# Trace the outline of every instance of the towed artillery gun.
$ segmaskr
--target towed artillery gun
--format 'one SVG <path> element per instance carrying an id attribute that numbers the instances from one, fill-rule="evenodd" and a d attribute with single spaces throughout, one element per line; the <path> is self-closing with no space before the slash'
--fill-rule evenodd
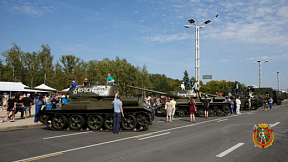
<path id="1" fill-rule="evenodd" d="M 126 85 L 129 87 L 136 89 L 142 90 L 159 94 L 164 95 L 167 97 L 173 98 L 176 102 L 176 107 L 175 114 L 182 117 L 189 115 L 189 107 L 188 102 L 190 97 L 194 98 L 194 99 L 196 103 L 196 107 L 198 116 L 204 116 L 204 108 L 203 108 L 201 99 L 196 97 L 196 93 L 195 93 L 191 90 L 185 90 L 164 92 L 157 91 L 143 88 L 135 87 L 136 86 Z M 209 102 L 209 116 L 223 116 L 229 114 L 231 111 L 231 105 L 230 103 L 225 101 L 225 97 L 207 94 Z M 165 105 L 165 103 L 162 103 L 162 104 L 158 109 L 161 113 L 166 114 Z"/>
<path id="2" fill-rule="evenodd" d="M 115 92 L 119 90 L 117 88 L 115 85 L 95 84 L 91 84 L 91 86 L 80 86 L 68 91 L 69 97 L 69 101 L 66 105 L 62 105 L 54 110 L 47 110 L 43 109 L 37 114 L 40 122 L 54 130 L 62 130 L 68 127 L 73 130 L 89 129 L 90 130 L 113 130 L 113 101 L 115 96 Z M 148 128 L 148 125 L 153 121 L 154 117 L 154 110 L 147 104 L 141 100 L 137 97 L 121 97 L 122 105 L 124 113 L 124 118 L 121 119 L 121 128 L 124 130 L 140 130 L 142 128 Z"/>

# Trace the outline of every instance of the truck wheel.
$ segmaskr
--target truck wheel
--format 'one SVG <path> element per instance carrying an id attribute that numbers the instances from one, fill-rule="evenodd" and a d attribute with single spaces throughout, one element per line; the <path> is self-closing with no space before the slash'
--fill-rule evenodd
<path id="1" fill-rule="evenodd" d="M 280 99 L 277 100 L 277 105 L 281 105 L 282 104 Z"/>
<path id="2" fill-rule="evenodd" d="M 63 115 L 55 115 L 54 117 L 53 115 L 52 122 L 52 126 L 55 130 L 59 130 L 64 129 L 67 125 L 67 118 Z"/>
<path id="3" fill-rule="evenodd" d="M 137 114 L 136 119 L 139 125 L 143 126 L 147 126 L 150 122 L 150 118 L 148 114 L 144 112 L 140 112 L 142 113 Z"/>
<path id="4" fill-rule="evenodd" d="M 128 130 L 134 130 L 136 128 L 137 122 L 137 121 L 134 115 L 128 115 L 123 118 L 122 119 L 121 124 L 123 129 Z"/>
<path id="5" fill-rule="evenodd" d="M 69 119 L 69 125 L 70 129 L 75 130 L 79 130 L 83 127 L 85 123 L 85 119 L 80 115 L 72 115 Z"/>
<path id="6" fill-rule="evenodd" d="M 197 111 L 199 116 L 202 117 L 205 115 L 204 110 L 200 109 L 198 110 Z"/>
<path id="7" fill-rule="evenodd" d="M 214 115 L 214 109 L 209 109 L 208 111 L 208 115 L 211 117 L 215 116 Z"/>
<path id="8" fill-rule="evenodd" d="M 113 129 L 113 116 L 112 115 L 108 115 L 108 117 L 107 115 L 104 121 L 104 125 L 106 129 L 111 130 Z"/>
<path id="9" fill-rule="evenodd" d="M 92 115 L 88 117 L 87 121 L 87 125 L 89 129 L 94 130 L 98 130 L 103 126 L 104 120 L 100 115 Z"/>
<path id="10" fill-rule="evenodd" d="M 217 115 L 219 116 L 223 116 L 225 113 L 220 109 L 215 110 L 217 111 Z"/>
<path id="11" fill-rule="evenodd" d="M 183 110 L 179 110 L 177 111 L 179 116 L 181 117 L 185 117 L 185 111 Z"/>

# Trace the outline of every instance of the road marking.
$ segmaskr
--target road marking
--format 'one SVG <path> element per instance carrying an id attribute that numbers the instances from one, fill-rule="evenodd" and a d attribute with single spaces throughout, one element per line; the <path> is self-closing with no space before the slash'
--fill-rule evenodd
<path id="1" fill-rule="evenodd" d="M 147 133 L 149 134 L 138 135 L 140 136 L 135 136 L 135 138 L 139 138 L 146 137 L 152 135 L 152 133 Z"/>
<path id="2" fill-rule="evenodd" d="M 58 138 L 63 137 L 76 135 L 80 134 L 91 133 L 91 131 L 87 131 L 89 132 L 84 132 L 69 134 L 63 135 L 48 137 L 42 139 L 47 139 Z"/>
<path id="3" fill-rule="evenodd" d="M 221 153 L 216 156 L 217 157 L 223 157 L 236 149 L 245 144 L 243 143 L 239 143 L 234 146 Z"/>
<path id="4" fill-rule="evenodd" d="M 273 127 L 279 124 L 280 124 L 280 122 L 276 122 L 276 123 L 271 125 L 271 127 Z"/>
<path id="5" fill-rule="evenodd" d="M 20 162 L 30 160 L 35 158 L 38 157 L 48 156 L 52 154 L 62 154 L 66 152 L 70 152 L 87 148 L 103 145 L 117 142 L 131 139 L 139 137 L 139 135 L 137 136 L 133 136 L 125 138 L 110 141 L 94 144 L 75 148 L 61 151 L 52 153 L 39 156 L 28 158 L 20 160 L 15 161 L 18 162 Z M 191 127 L 191 124 L 187 125 L 177 127 L 164 130 L 154 132 L 145 134 L 142 135 L 149 136 L 150 134 L 154 134 L 163 132 L 167 132 L 173 130 L 175 130 L 183 128 Z M 208 120 L 206 121 L 193 124 L 194 125 L 198 125 L 211 122 L 216 121 L 216 119 L 211 119 L 213 120 Z M 80 132 L 83 133 L 85 132 Z M 77 134 L 76 132 L 75 134 Z"/>
<path id="6" fill-rule="evenodd" d="M 139 140 L 143 140 L 151 138 L 160 136 L 172 133 L 170 132 L 165 132 L 167 133 L 157 134 L 153 136 L 150 136 L 138 139 Z"/>
<path id="7" fill-rule="evenodd" d="M 224 119 L 222 120 L 218 120 L 217 122 L 225 121 L 229 119 Z"/>
<path id="8" fill-rule="evenodd" d="M 34 161 L 42 159 L 51 157 L 56 156 L 64 154 L 60 152 L 58 153 L 53 153 L 39 156 L 32 158 L 22 160 L 26 162 L 33 161 Z"/>

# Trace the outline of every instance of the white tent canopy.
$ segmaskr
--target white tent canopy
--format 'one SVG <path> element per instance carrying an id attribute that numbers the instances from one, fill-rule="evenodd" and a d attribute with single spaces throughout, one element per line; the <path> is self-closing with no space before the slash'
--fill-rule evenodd
<path id="1" fill-rule="evenodd" d="M 61 90 L 64 92 L 70 91 L 69 90 L 70 88 L 66 88 L 66 89 Z"/>
<path id="2" fill-rule="evenodd" d="M 9 92 L 11 96 L 11 92 L 31 92 L 29 93 L 35 92 L 33 93 L 40 92 L 49 92 L 47 91 L 41 91 L 43 90 L 39 91 L 39 90 L 26 89 L 24 88 L 29 88 L 29 87 L 25 85 L 21 82 L 6 82 L 0 81 L 0 92 Z"/>
<path id="3" fill-rule="evenodd" d="M 42 84 L 33 88 L 37 89 L 41 89 L 46 90 L 57 91 L 57 90 L 48 86 L 44 84 Z"/>

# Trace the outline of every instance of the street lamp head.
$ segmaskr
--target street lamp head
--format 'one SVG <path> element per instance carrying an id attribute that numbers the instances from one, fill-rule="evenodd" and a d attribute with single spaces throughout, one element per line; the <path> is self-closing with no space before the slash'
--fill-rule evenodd
<path id="1" fill-rule="evenodd" d="M 190 28 L 192 26 L 188 25 L 184 25 L 185 28 Z"/>
<path id="2" fill-rule="evenodd" d="M 195 20 L 193 19 L 189 19 L 188 22 L 192 24 L 193 23 L 195 23 Z"/>
<path id="3" fill-rule="evenodd" d="M 258 60 L 257 60 L 258 63 L 262 61 Z"/>
<path id="4" fill-rule="evenodd" d="M 264 63 L 268 62 L 268 60 L 264 60 L 266 61 Z"/>
<path id="5" fill-rule="evenodd" d="M 211 22 L 211 21 L 212 20 L 208 20 L 203 23 L 207 24 Z"/>

